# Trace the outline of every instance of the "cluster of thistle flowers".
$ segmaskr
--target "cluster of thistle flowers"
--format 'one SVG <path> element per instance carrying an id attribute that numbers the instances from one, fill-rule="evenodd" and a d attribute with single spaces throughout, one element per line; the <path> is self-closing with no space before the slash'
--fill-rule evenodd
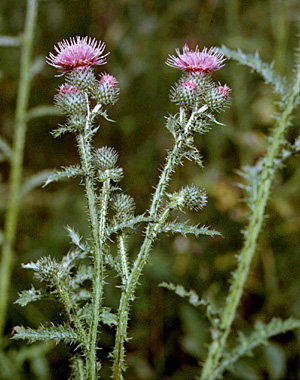
<path id="1" fill-rule="evenodd" d="M 177 83 L 171 90 L 170 98 L 173 102 L 182 107 L 193 109 L 200 108 L 203 104 L 213 111 L 220 111 L 224 108 L 229 105 L 229 100 L 230 88 L 226 85 L 216 84 L 209 74 L 213 71 L 217 70 L 224 66 L 224 57 L 216 48 L 204 49 L 200 52 L 197 46 L 193 51 L 185 44 L 181 53 L 179 49 L 176 50 L 177 56 L 170 55 L 166 63 L 168 65 L 183 70 L 184 74 Z"/>
<path id="2" fill-rule="evenodd" d="M 119 95 L 119 89 L 118 82 L 115 77 L 107 73 L 102 73 L 97 80 L 92 66 L 97 65 L 102 65 L 106 63 L 106 58 L 109 53 L 104 54 L 105 44 L 89 37 L 77 37 L 57 43 L 55 47 L 56 55 L 50 53 L 47 62 L 51 65 L 57 68 L 61 75 L 65 75 L 65 83 L 60 86 L 54 100 L 56 105 L 60 111 L 68 117 L 67 124 L 68 131 L 80 131 L 83 127 L 88 112 L 87 101 L 91 104 L 93 103 L 105 106 L 114 104 L 117 100 Z"/>

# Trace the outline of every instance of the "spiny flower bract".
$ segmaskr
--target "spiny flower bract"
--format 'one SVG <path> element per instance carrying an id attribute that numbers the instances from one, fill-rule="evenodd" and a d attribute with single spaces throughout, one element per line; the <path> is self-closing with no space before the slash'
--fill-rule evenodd
<path id="1" fill-rule="evenodd" d="M 217 70 L 224 66 L 223 62 L 225 61 L 224 55 L 217 50 L 217 48 L 213 47 L 209 49 L 205 48 L 200 52 L 198 46 L 193 50 L 190 49 L 186 43 L 183 47 L 182 52 L 180 52 L 180 49 L 176 49 L 177 56 L 173 55 L 169 55 L 169 57 L 166 62 L 168 66 L 176 68 L 192 73 L 194 72 L 199 73 L 209 73 L 213 71 Z"/>
<path id="2" fill-rule="evenodd" d="M 80 67 L 89 67 L 95 65 L 102 65 L 106 63 L 106 58 L 109 53 L 103 54 L 105 47 L 105 43 L 101 41 L 98 41 L 94 38 L 89 37 L 85 37 L 75 36 L 77 37 L 70 38 L 57 43 L 54 47 L 57 54 L 50 53 L 46 60 L 47 60 L 47 63 L 57 68 L 61 72 L 63 73 L 67 71 L 76 69 Z"/>

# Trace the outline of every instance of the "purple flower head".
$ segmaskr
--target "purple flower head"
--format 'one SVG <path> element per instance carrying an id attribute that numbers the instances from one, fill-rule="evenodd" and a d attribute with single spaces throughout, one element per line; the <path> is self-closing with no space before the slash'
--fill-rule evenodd
<path id="1" fill-rule="evenodd" d="M 57 54 L 50 53 L 46 59 L 47 63 L 55 67 L 62 73 L 82 67 L 89 67 L 95 65 L 102 65 L 106 63 L 106 58 L 109 53 L 103 54 L 105 47 L 105 43 L 90 37 L 83 37 L 77 36 L 64 41 L 58 42 L 54 48 Z"/>
<path id="2" fill-rule="evenodd" d="M 105 73 L 102 73 L 100 77 L 100 83 L 103 84 L 107 85 L 109 87 L 115 87 L 119 84 L 118 83 L 117 79 L 113 76 L 109 74 Z"/>
<path id="3" fill-rule="evenodd" d="M 176 49 L 177 56 L 173 55 L 169 55 L 169 57 L 166 62 L 167 65 L 171 67 L 177 68 L 190 73 L 202 73 L 206 74 L 219 69 L 224 66 L 223 62 L 225 61 L 224 55 L 217 50 L 217 48 L 213 47 L 209 49 L 205 48 L 201 51 L 199 51 L 198 46 L 193 50 L 190 49 L 186 43 L 183 47 L 182 52 L 178 49 Z"/>
<path id="4" fill-rule="evenodd" d="M 231 88 L 225 84 L 226 85 L 221 85 L 219 82 L 219 85 L 217 87 L 218 92 L 225 97 L 229 97 L 230 91 L 231 93 Z"/>

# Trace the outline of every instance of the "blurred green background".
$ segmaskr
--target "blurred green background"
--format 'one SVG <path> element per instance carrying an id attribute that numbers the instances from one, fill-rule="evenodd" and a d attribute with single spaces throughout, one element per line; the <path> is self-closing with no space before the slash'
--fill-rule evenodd
<path id="1" fill-rule="evenodd" d="M 169 88 L 179 76 L 179 72 L 166 66 L 164 62 L 168 55 L 186 42 L 193 46 L 219 46 L 223 44 L 249 52 L 259 51 L 266 62 L 275 61 L 275 69 L 282 74 L 290 76 L 297 32 L 296 23 L 299 13 L 299 3 L 295 0 L 222 0 L 115 0 L 47 1 L 40 1 L 33 57 L 43 59 L 57 41 L 76 35 L 89 35 L 105 41 L 110 54 L 109 64 L 103 68 L 117 77 L 121 87 L 120 101 L 108 112 L 117 123 L 104 123 L 95 141 L 98 146 L 106 145 L 115 147 L 120 154 L 120 164 L 127 174 L 122 182 L 123 189 L 136 198 L 138 212 L 144 212 L 167 150 L 173 139 L 164 127 L 164 116 L 177 110 L 168 100 Z M 201 296 L 210 296 L 216 304 L 222 305 L 229 285 L 230 272 L 235 268 L 235 256 L 242 243 L 241 231 L 246 221 L 246 209 L 241 199 L 243 194 L 237 186 L 238 177 L 235 171 L 245 164 L 252 164 L 266 151 L 265 135 L 273 124 L 274 98 L 270 90 L 259 77 L 232 61 L 213 76 L 232 87 L 232 107 L 221 116 L 226 126 L 215 128 L 208 134 L 196 139 L 205 161 L 204 171 L 188 162 L 176 172 L 171 186 L 174 190 L 185 184 L 198 184 L 208 191 L 209 204 L 200 214 L 192 213 L 187 217 L 195 223 L 208 224 L 222 233 L 222 238 L 187 239 L 177 236 L 161 237 L 154 247 L 150 264 L 146 268 L 134 307 L 130 325 L 131 340 L 128 344 L 128 379 L 192 379 L 198 370 L 198 361 L 204 361 L 210 336 L 205 314 L 157 285 L 163 281 L 170 281 L 195 289 Z M 299 185 L 300 174 L 299 161 L 293 156 L 276 180 L 258 250 L 234 326 L 247 332 L 256 320 L 268 321 L 274 316 L 287 317 L 300 315 L 299 282 L 299 245 L 300 208 Z M 21 264 L 48 254 L 58 258 L 68 251 L 68 239 L 64 226 L 71 225 L 83 233 L 87 232 L 83 189 L 74 180 L 35 190 L 25 197 L 22 206 L 16 248 L 17 253 L 11 291 L 11 300 L 6 331 L 9 337 L 14 325 L 22 324 L 34 327 L 48 320 L 61 321 L 61 311 L 56 304 L 38 303 L 23 309 L 13 303 L 19 291 L 30 287 L 33 282 L 32 273 L 21 268 Z M 257 349 L 254 358 L 240 359 L 235 374 L 226 373 L 224 379 L 297 379 L 299 375 L 299 334 L 293 332 L 273 338 L 270 346 Z M 24 178 L 39 171 L 77 163 L 78 159 L 73 136 L 67 135 L 55 140 L 49 132 L 64 119 L 57 117 L 44 117 L 29 122 L 25 152 Z M 0 47 L 0 122 L 2 135 L 11 142 L 18 79 L 20 50 L 12 47 Z M 66 379 L 68 375 L 67 361 L 71 352 L 61 345 L 38 358 L 26 363 L 21 379 Z M 23 30 L 26 2 L 22 0 L 0 0 L 0 35 L 19 35 Z M 30 106 L 50 104 L 56 89 L 61 82 L 52 68 L 43 64 L 33 82 L 30 98 Z M 109 378 L 109 363 L 106 357 L 112 345 L 113 330 L 107 329 L 101 336 L 103 347 L 99 355 L 103 360 L 103 378 Z M 1 217 L 3 221 L 7 195 L 8 164 L 4 161 L 1 165 Z M 119 291 L 108 287 L 106 297 L 108 304 L 117 308 Z M 135 254 L 140 237 L 133 233 L 130 242 L 131 254 Z M 20 342 L 10 341 L 10 350 L 19 349 Z M 289 134 L 292 139 L 296 134 L 295 127 Z M 294 124 L 299 125 L 299 117 Z"/>

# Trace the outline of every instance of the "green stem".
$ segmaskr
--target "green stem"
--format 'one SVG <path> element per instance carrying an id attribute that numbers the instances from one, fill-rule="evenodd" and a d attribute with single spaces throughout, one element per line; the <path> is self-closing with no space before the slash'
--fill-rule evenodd
<path id="1" fill-rule="evenodd" d="M 80 320 L 77 316 L 77 310 L 74 309 L 74 306 L 71 300 L 68 289 L 62 282 L 58 281 L 57 284 L 57 288 L 59 292 L 62 301 L 68 314 L 70 322 L 74 324 L 76 330 L 83 344 L 86 351 L 88 351 L 89 347 L 88 346 L 88 342 L 84 328 L 81 321 Z"/>
<path id="2" fill-rule="evenodd" d="M 126 239 L 123 233 L 122 235 L 120 235 L 118 239 L 119 251 L 121 266 L 123 278 L 122 279 L 124 285 L 126 285 L 129 275 L 129 274 L 127 259 L 126 245 L 125 241 Z"/>
<path id="3" fill-rule="evenodd" d="M 20 76 L 17 100 L 15 122 L 13 145 L 11 160 L 11 168 L 10 172 L 7 209 L 5 219 L 4 234 L 5 238 L 2 251 L 2 256 L 0 272 L 0 335 L 2 337 L 5 323 L 9 293 L 10 280 L 12 272 L 14 256 L 13 247 L 15 240 L 17 227 L 19 206 L 20 206 L 19 199 L 24 151 L 25 139 L 27 126 L 26 121 L 26 113 L 28 104 L 30 87 L 30 64 L 35 24 L 37 15 L 37 0 L 27 0 L 27 9 L 21 56 L 20 71 Z"/>
<path id="4" fill-rule="evenodd" d="M 124 345 L 127 340 L 127 332 L 130 307 L 130 301 L 133 300 L 136 288 L 143 269 L 148 259 L 150 250 L 161 225 L 166 219 L 170 211 L 167 207 L 155 223 L 149 223 L 146 229 L 145 237 L 137 258 L 134 263 L 132 270 L 130 274 L 125 288 L 122 293 L 118 313 L 118 323 L 113 354 L 113 380 L 122 380 L 122 372 L 125 371 L 125 350 Z M 195 115 L 206 110 L 205 105 L 201 110 L 197 110 L 192 113 L 187 123 L 184 127 L 184 131 L 177 138 L 174 147 L 167 157 L 166 163 L 162 172 L 157 186 L 153 196 L 149 213 L 152 218 L 157 219 L 160 207 L 173 171 L 180 158 L 180 153 L 182 150 L 186 139 L 190 132 L 190 128 Z M 181 108 L 180 115 L 181 126 L 182 125 L 184 112 Z"/>
<path id="5" fill-rule="evenodd" d="M 233 275 L 233 279 L 226 302 L 225 308 L 219 326 L 219 336 L 210 344 L 208 355 L 202 371 L 201 380 L 213 380 L 215 377 L 214 373 L 224 352 L 225 347 L 238 306 L 241 299 L 244 287 L 249 273 L 250 265 L 256 250 L 257 241 L 262 225 L 266 206 L 269 196 L 271 186 L 276 172 L 274 165 L 277 156 L 279 155 L 283 140 L 288 127 L 293 109 L 294 109 L 299 92 L 300 84 L 300 71 L 298 71 L 294 86 L 285 103 L 285 107 L 282 112 L 273 133 L 271 141 L 265 157 L 264 166 L 259 179 L 258 191 L 253 210 L 248 226 L 245 232 L 245 241 L 242 249 L 239 255 L 238 266 Z"/>
<path id="6" fill-rule="evenodd" d="M 105 234 L 107 210 L 108 203 L 110 190 L 110 180 L 108 179 L 103 182 L 101 197 L 101 203 L 99 223 L 99 234 L 98 238 L 99 244 L 99 250 L 96 252 L 94 265 L 93 296 L 93 306 L 91 327 L 90 334 L 90 349 L 87 360 L 88 360 L 88 366 L 89 370 L 88 375 L 91 380 L 97 378 L 96 357 L 97 343 L 98 327 L 100 319 L 100 311 L 102 302 L 103 294 L 104 272 L 104 260 L 103 249 L 105 238 Z"/>

